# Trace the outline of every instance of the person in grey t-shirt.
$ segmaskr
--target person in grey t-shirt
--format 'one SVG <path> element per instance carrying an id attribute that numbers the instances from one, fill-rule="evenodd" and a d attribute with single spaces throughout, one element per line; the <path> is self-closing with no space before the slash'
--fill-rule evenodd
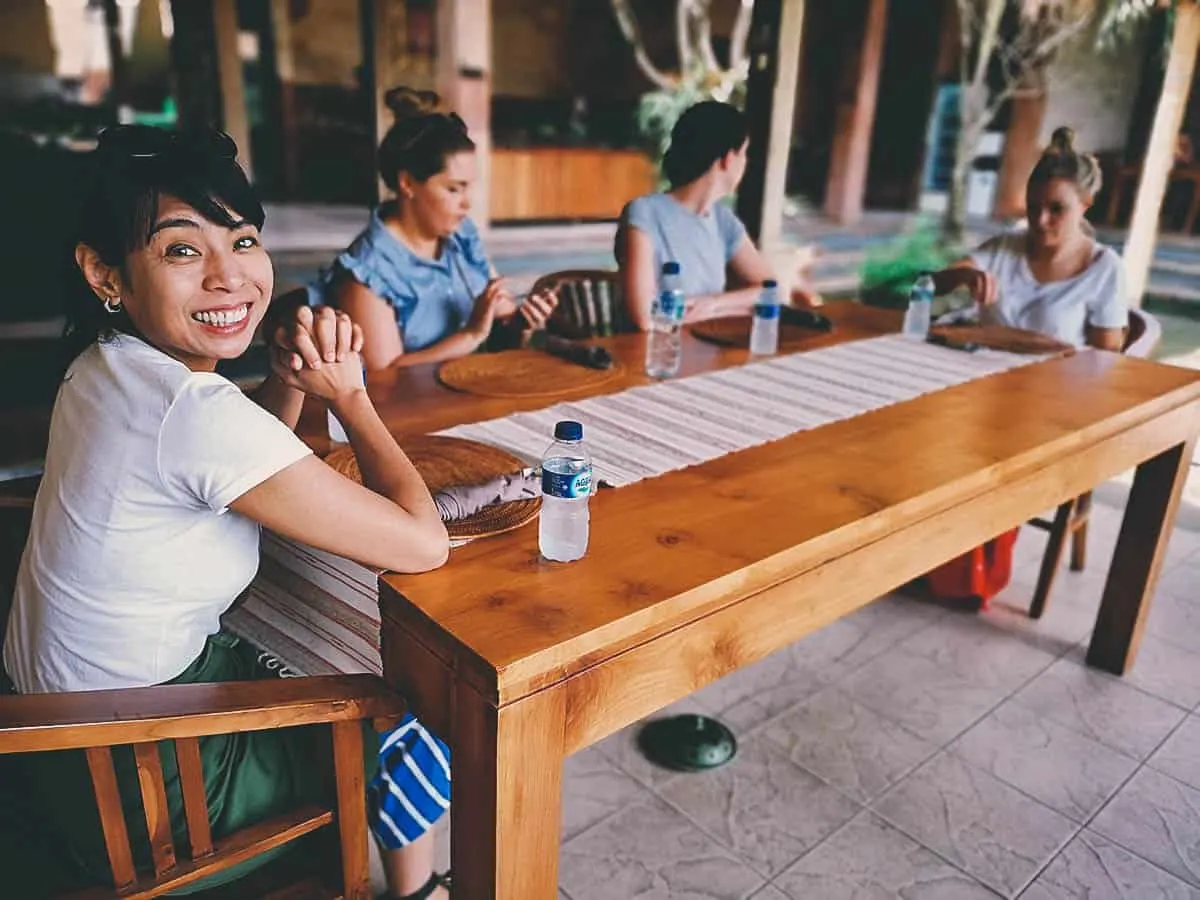
<path id="1" fill-rule="evenodd" d="M 1027 189 L 1027 232 L 992 237 L 965 259 L 934 276 L 939 295 L 966 286 L 980 307 L 981 321 L 1043 333 L 1067 344 L 1121 351 L 1128 321 L 1127 292 L 1123 262 L 1113 250 L 1098 243 L 1084 216 L 1100 187 L 1101 171 L 1094 156 L 1075 151 L 1072 129 L 1059 127 L 1029 178 Z"/>
<path id="2" fill-rule="evenodd" d="M 679 119 L 672 132 L 671 144 L 663 160 L 663 170 L 671 186 L 669 192 L 649 194 L 631 201 L 622 212 L 615 249 L 630 320 L 642 330 L 647 329 L 663 263 L 671 260 L 680 263 L 682 288 L 688 300 L 685 322 L 749 313 L 760 293 L 762 281 L 775 277 L 733 210 L 722 201 L 736 190 L 746 168 L 747 126 L 744 115 L 730 104 L 708 101 L 691 106 Z"/>

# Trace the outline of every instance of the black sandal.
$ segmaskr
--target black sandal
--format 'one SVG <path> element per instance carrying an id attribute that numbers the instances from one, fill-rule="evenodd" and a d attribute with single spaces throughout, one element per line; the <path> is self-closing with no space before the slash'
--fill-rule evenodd
<path id="1" fill-rule="evenodd" d="M 396 900 L 426 900 L 440 887 L 445 887 L 449 889 L 451 885 L 451 878 L 449 873 L 441 874 L 434 872 L 423 886 L 411 894 L 401 896 Z"/>

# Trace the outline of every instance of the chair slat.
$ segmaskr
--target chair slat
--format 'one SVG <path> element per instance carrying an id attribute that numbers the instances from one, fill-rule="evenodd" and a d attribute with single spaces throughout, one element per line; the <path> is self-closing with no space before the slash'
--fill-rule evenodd
<path id="1" fill-rule="evenodd" d="M 158 746 L 154 741 L 133 745 L 153 863 L 156 876 L 161 877 L 175 865 L 176 861 L 164 780 Z"/>
<path id="2" fill-rule="evenodd" d="M 127 888 L 135 882 L 136 875 L 110 748 L 106 747 L 90 747 L 85 752 L 101 822 L 102 831 L 115 886 L 119 890 Z"/>
<path id="3" fill-rule="evenodd" d="M 287 813 L 239 830 L 216 840 L 214 855 L 202 861 L 182 861 L 167 877 L 155 878 L 145 877 L 118 893 L 122 900 L 148 900 L 193 884 L 206 877 L 229 869 L 245 861 L 335 822 L 335 812 L 316 805 L 306 805 Z M 70 900 L 115 900 L 113 890 L 106 888 L 90 888 L 70 896 Z"/>
<path id="4" fill-rule="evenodd" d="M 371 900 L 367 846 L 367 816 L 365 800 L 366 791 L 363 763 L 363 737 L 360 722 L 332 722 L 333 752 L 337 791 L 337 817 L 342 859 L 344 900 Z"/>
<path id="5" fill-rule="evenodd" d="M 213 848 L 203 769 L 198 738 L 183 738 L 176 741 L 176 754 L 179 770 L 192 859 L 199 859 L 213 854 Z"/>

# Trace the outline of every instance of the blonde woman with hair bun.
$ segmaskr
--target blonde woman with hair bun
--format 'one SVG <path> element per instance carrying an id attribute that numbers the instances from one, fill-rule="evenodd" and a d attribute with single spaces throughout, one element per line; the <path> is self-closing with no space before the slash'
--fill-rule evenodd
<path id="1" fill-rule="evenodd" d="M 1124 267 L 1118 253 L 1098 242 L 1085 216 L 1101 186 L 1103 173 L 1094 155 L 1076 150 L 1074 130 L 1060 126 L 1029 176 L 1026 192 L 1028 230 L 992 237 L 966 258 L 934 276 L 937 292 L 942 295 L 962 286 L 968 288 L 979 306 L 983 322 L 1040 332 L 1074 346 L 1121 351 L 1128 320 L 1128 301 Z"/>

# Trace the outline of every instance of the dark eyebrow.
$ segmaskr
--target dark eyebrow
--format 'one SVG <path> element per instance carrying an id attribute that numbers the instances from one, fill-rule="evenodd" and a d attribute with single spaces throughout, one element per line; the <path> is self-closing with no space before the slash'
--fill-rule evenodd
<path id="1" fill-rule="evenodd" d="M 180 227 L 199 228 L 199 224 L 191 219 L 179 217 L 175 218 L 169 218 L 161 220 L 152 227 L 147 238 L 151 238 L 159 232 L 167 229 Z"/>
<path id="2" fill-rule="evenodd" d="M 164 219 L 155 224 L 149 233 L 148 239 L 152 237 L 159 232 L 170 228 L 185 227 L 199 229 L 201 226 L 194 220 L 182 217 Z M 247 221 L 239 219 L 231 223 L 230 230 L 237 230 L 249 225 Z"/>

